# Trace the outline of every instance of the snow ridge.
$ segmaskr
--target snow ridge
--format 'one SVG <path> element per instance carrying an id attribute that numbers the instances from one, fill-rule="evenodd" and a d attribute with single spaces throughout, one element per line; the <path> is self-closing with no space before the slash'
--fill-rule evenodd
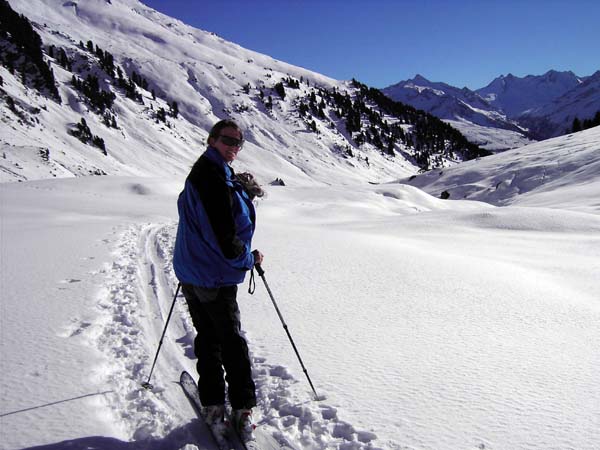
<path id="1" fill-rule="evenodd" d="M 595 127 L 587 130 L 555 138 L 466 163 L 441 171 L 433 170 L 404 181 L 435 196 L 440 196 L 443 191 L 449 194 L 451 199 L 466 199 L 482 201 L 501 206 L 512 205 L 529 205 L 557 207 L 579 210 L 596 214 L 600 205 L 593 197 L 600 195 L 600 185 L 598 181 L 600 170 L 600 127 Z M 581 199 L 578 207 L 573 205 L 573 198 Z"/>

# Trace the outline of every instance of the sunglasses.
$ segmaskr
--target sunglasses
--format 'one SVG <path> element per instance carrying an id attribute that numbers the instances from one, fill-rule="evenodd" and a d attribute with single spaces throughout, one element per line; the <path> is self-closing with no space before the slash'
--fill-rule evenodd
<path id="1" fill-rule="evenodd" d="M 218 135 L 219 138 L 225 145 L 235 147 L 239 147 L 241 148 L 243 144 L 243 139 L 239 139 L 224 135 Z"/>

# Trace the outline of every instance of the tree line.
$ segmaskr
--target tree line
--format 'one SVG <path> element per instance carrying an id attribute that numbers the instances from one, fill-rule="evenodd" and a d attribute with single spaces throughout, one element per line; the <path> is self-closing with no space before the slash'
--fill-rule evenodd
<path id="1" fill-rule="evenodd" d="M 19 73 L 23 84 L 34 88 L 44 95 L 48 96 L 57 102 L 61 102 L 53 72 L 48 63 L 44 60 L 41 37 L 33 28 L 27 17 L 14 11 L 6 0 L 0 0 L 0 61 L 11 74 Z"/>
<path id="2" fill-rule="evenodd" d="M 332 129 L 336 127 L 332 119 L 342 122 L 347 133 L 358 147 L 369 143 L 388 156 L 396 156 L 398 143 L 413 150 L 415 163 L 425 170 L 441 165 L 443 157 L 454 159 L 459 157 L 465 160 L 490 155 L 491 153 L 468 141 L 459 131 L 433 115 L 389 98 L 378 89 L 370 88 L 356 80 L 352 80 L 353 86 L 358 89 L 355 95 L 333 89 L 313 87 L 307 95 L 297 98 L 296 103 L 298 114 L 312 132 L 319 133 L 317 119 L 327 124 Z M 283 101 L 286 97 L 286 89 L 299 89 L 301 81 L 288 77 L 273 85 L 273 90 Z M 268 108 L 272 108 L 272 96 L 265 103 Z M 346 154 L 353 157 L 352 149 L 347 149 Z M 260 96 L 264 101 L 265 95 L 261 89 Z M 326 111 L 330 111 L 333 116 L 329 117 Z"/>
<path id="3" fill-rule="evenodd" d="M 571 129 L 571 132 L 577 132 L 594 127 L 599 126 L 600 124 L 600 110 L 598 110 L 593 118 L 581 120 L 577 117 L 574 118 Z"/>

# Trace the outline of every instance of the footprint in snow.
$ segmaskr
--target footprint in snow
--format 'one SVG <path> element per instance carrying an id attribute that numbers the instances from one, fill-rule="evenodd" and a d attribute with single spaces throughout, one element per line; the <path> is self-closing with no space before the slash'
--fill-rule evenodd
<path id="1" fill-rule="evenodd" d="M 79 279 L 62 279 L 64 280 L 59 280 L 59 283 L 64 284 L 68 284 L 81 282 L 81 280 Z"/>
<path id="2" fill-rule="evenodd" d="M 58 336 L 66 338 L 74 337 L 80 335 L 88 328 L 93 324 L 87 321 L 80 321 L 77 319 L 72 319 L 72 323 L 64 327 L 63 331 L 58 333 Z"/>

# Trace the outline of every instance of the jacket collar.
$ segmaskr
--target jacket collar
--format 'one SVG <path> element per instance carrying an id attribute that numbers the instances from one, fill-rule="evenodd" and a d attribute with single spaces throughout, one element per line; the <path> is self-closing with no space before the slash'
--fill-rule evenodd
<path id="1" fill-rule="evenodd" d="M 230 178 L 232 175 L 232 170 L 228 163 L 224 159 L 216 148 L 209 146 L 208 147 L 204 154 L 209 160 L 217 165 L 217 166 L 222 167 L 227 177 Z"/>

